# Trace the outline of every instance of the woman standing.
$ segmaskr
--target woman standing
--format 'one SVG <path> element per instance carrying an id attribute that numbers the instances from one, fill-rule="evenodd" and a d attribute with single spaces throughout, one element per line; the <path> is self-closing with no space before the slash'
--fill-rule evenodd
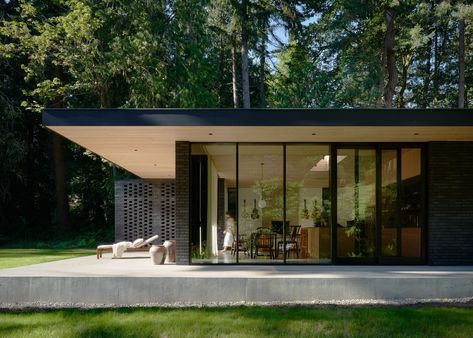
<path id="1" fill-rule="evenodd" d="M 234 238 L 234 219 L 233 215 L 229 212 L 226 212 L 225 217 L 225 229 L 223 233 L 225 234 L 224 240 L 223 243 L 223 251 L 231 250 L 233 244 Z"/>

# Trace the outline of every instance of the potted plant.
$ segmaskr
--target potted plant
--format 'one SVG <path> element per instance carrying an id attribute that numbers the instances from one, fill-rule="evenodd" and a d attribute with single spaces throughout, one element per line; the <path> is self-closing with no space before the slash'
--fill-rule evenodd
<path id="1" fill-rule="evenodd" d="M 301 218 L 304 219 L 308 219 L 310 218 L 310 214 L 308 209 L 307 208 L 307 201 L 308 200 L 304 199 L 304 207 L 301 213 Z"/>
<path id="2" fill-rule="evenodd" d="M 322 206 L 321 217 L 322 224 L 324 227 L 328 227 L 330 223 L 329 219 L 330 215 L 330 207 L 329 202 L 325 201 L 324 201 Z"/>
<path id="3" fill-rule="evenodd" d="M 318 203 L 317 199 L 314 199 L 313 202 L 312 208 L 311 217 L 314 223 L 314 226 L 319 227 L 323 226 L 322 225 L 321 209 L 318 207 Z"/>

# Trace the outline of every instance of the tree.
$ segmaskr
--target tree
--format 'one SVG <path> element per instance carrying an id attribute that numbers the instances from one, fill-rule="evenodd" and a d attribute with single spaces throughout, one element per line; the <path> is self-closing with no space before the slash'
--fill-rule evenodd
<path id="1" fill-rule="evenodd" d="M 466 63 L 465 59 L 467 46 L 466 45 L 466 33 L 467 23 L 473 22 L 473 5 L 467 5 L 462 2 L 458 2 L 456 6 L 454 14 L 458 21 L 458 108 L 465 108 L 466 96 Z"/>
<path id="2" fill-rule="evenodd" d="M 83 0 L 14 0 L 0 3 L 0 153 L 0 237 L 36 235 L 35 227 L 51 230 L 54 223 L 58 235 L 68 229 L 111 229 L 113 170 L 111 164 L 41 128 L 39 111 L 45 107 L 255 107 L 466 107 L 473 103 L 473 66 L 472 60 L 473 5 L 461 0 L 422 0 L 411 2 L 394 0 L 306 1 L 278 0 L 174 0 L 138 1 L 110 0 L 99 1 Z M 95 182 L 88 187 L 84 182 Z"/>
<path id="3" fill-rule="evenodd" d="M 248 17 L 249 5 L 248 0 L 242 0 L 241 4 L 238 4 L 238 8 L 239 20 L 241 31 L 241 65 L 242 87 L 243 104 L 243 108 L 250 108 L 250 91 L 249 76 L 248 53 L 249 25 L 249 15 Z"/>
<path id="4" fill-rule="evenodd" d="M 395 8 L 391 7 L 387 7 L 384 12 L 384 14 L 386 25 L 385 46 L 386 60 L 386 66 L 387 70 L 388 78 L 387 84 L 384 93 L 384 100 L 386 108 L 391 108 L 393 103 L 393 99 L 395 92 L 397 83 L 398 73 L 396 65 L 395 50 L 394 51 L 395 39 L 395 30 L 394 25 L 396 14 Z"/>
<path id="5" fill-rule="evenodd" d="M 458 101 L 458 108 L 464 108 L 465 98 L 465 19 L 460 19 L 458 23 L 459 27 L 459 78 Z"/>

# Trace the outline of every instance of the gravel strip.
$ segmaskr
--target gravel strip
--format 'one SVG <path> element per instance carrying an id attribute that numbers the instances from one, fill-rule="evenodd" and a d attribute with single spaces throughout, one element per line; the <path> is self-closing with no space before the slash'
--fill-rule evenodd
<path id="1" fill-rule="evenodd" d="M 316 307 L 335 306 L 347 306 L 351 307 L 370 306 L 417 306 L 421 305 L 440 306 L 450 306 L 473 307 L 473 296 L 466 298 L 442 299 L 412 299 L 390 300 L 363 299 L 337 300 L 322 301 L 318 300 L 312 301 L 280 302 L 248 302 L 244 301 L 236 302 L 220 302 L 198 303 L 177 302 L 175 303 L 150 303 L 134 304 L 130 305 L 126 304 L 95 304 L 73 303 L 49 303 L 39 302 L 17 303 L 0 303 L 0 312 L 17 312 L 41 310 L 70 309 L 103 309 L 126 308 L 183 308 L 226 307 L 251 306 L 262 306 L 275 307 L 298 306 Z"/>

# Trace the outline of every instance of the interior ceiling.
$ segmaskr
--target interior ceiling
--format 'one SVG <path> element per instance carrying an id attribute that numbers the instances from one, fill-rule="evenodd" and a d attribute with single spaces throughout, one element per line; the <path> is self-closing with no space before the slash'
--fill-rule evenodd
<path id="1" fill-rule="evenodd" d="M 239 149 L 239 183 L 240 187 L 251 187 L 258 181 L 262 179 L 267 180 L 278 179 L 282 181 L 283 173 L 283 149 L 282 145 L 274 145 L 252 144 L 250 145 L 241 145 Z M 328 171 L 323 171 L 317 172 L 311 171 L 312 167 L 325 156 L 330 154 L 328 145 L 298 145 L 288 145 L 286 152 L 286 172 L 288 181 L 304 181 L 305 186 L 310 187 L 322 187 L 328 185 Z M 236 186 L 236 149 L 235 145 L 225 144 L 210 144 L 200 145 L 193 146 L 193 154 L 207 154 L 218 172 L 219 177 L 225 179 L 228 186 L 232 187 Z"/>
<path id="2" fill-rule="evenodd" d="M 175 141 L 205 142 L 417 142 L 440 141 L 473 141 L 473 127 L 451 127 L 379 127 L 345 127 L 341 126 L 333 127 L 263 127 L 241 126 L 237 127 L 205 126 L 116 126 L 112 127 L 96 126 L 50 126 L 48 128 L 142 178 L 148 179 L 159 178 L 175 178 Z M 271 156 L 277 161 L 273 151 L 268 152 L 272 147 L 261 147 L 259 155 L 254 148 L 248 148 L 248 161 L 257 164 L 253 176 L 258 172 L 259 177 L 262 170 L 257 159 L 251 159 L 251 156 L 270 156 L 264 161 L 271 161 Z M 239 154 L 244 154 L 242 146 Z M 223 152 L 227 151 L 221 147 Z"/>

